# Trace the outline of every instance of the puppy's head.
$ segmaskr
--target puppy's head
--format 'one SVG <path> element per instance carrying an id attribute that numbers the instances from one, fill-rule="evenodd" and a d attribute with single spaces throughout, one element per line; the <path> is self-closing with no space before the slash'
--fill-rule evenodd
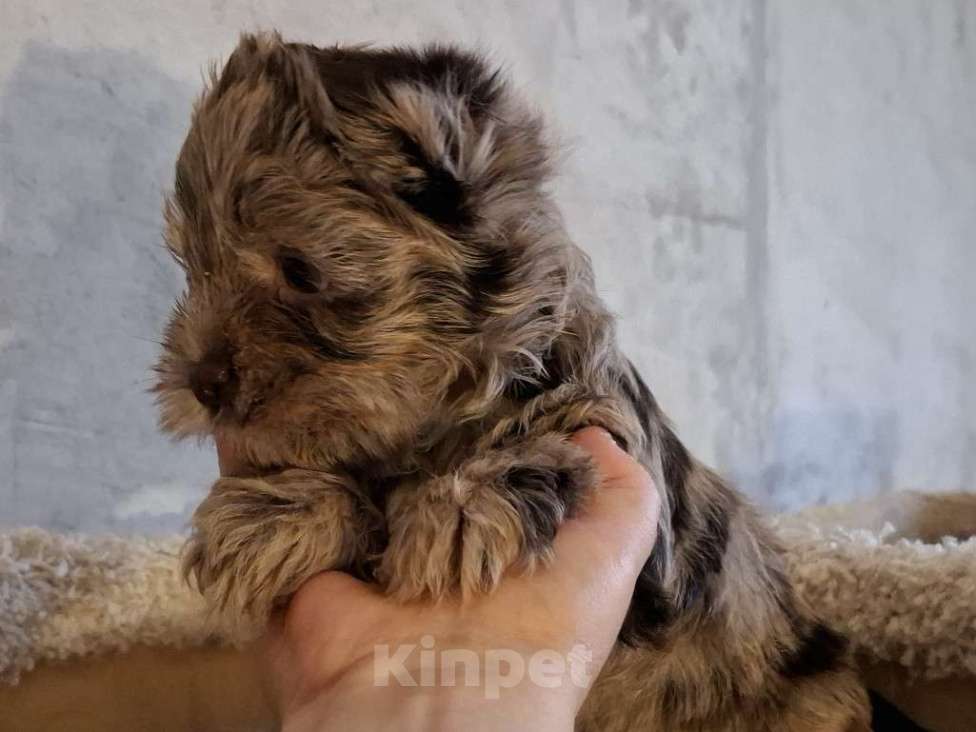
<path id="1" fill-rule="evenodd" d="M 566 285 L 572 257 L 543 186 L 550 166 L 539 123 L 476 56 L 445 47 L 412 50 L 324 49 L 282 42 L 278 35 L 246 36 L 195 107 L 191 127 L 177 163 L 174 191 L 166 206 L 168 246 L 186 273 L 186 287 L 166 328 L 157 388 L 164 428 L 179 436 L 214 434 L 258 466 L 307 465 L 387 456 L 446 420 L 477 411 L 516 381 L 538 377 L 541 356 L 559 331 L 567 310 Z"/>

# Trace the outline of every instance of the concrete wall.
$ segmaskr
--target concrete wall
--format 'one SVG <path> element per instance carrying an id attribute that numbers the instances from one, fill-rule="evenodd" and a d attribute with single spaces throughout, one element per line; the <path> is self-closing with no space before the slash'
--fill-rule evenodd
<path id="1" fill-rule="evenodd" d="M 320 42 L 453 39 L 490 48 L 553 119 L 569 150 L 559 194 L 575 237 L 592 253 L 605 296 L 622 318 L 622 338 L 688 443 L 765 506 L 780 509 L 909 487 L 936 489 L 976 485 L 976 388 L 976 294 L 976 3 L 966 0 L 665 0 L 528 2 L 440 1 L 109 1 L 4 0 L 0 10 L 0 527 L 31 523 L 68 530 L 178 530 L 216 471 L 209 447 L 170 444 L 156 432 L 148 387 L 157 331 L 182 280 L 160 247 L 160 202 L 206 61 L 228 52 L 241 28 L 278 26 L 287 35 Z"/>

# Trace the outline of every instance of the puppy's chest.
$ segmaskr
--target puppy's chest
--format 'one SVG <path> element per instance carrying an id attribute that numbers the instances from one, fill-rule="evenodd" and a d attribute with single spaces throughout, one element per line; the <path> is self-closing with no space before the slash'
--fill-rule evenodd
<path id="1" fill-rule="evenodd" d="M 400 448 L 395 455 L 385 460 L 365 460 L 354 466 L 347 466 L 347 470 L 356 479 L 364 493 L 368 495 L 379 505 L 385 504 L 385 498 L 395 490 L 415 486 L 430 479 L 449 475 L 456 471 L 466 462 L 479 455 L 478 439 L 486 432 L 483 428 L 470 426 L 459 426 L 452 429 L 444 430 L 441 438 L 430 443 L 420 438 Z"/>
<path id="2" fill-rule="evenodd" d="M 409 490 L 431 480 L 449 476 L 461 470 L 464 465 L 521 439 L 505 432 L 500 442 L 494 438 L 502 425 L 522 423 L 526 408 L 526 403 L 503 399 L 492 405 L 480 419 L 457 422 L 442 420 L 429 424 L 410 440 L 402 444 L 385 459 L 365 459 L 355 465 L 348 465 L 344 468 L 355 478 L 363 494 L 367 495 L 377 507 L 384 509 L 389 495 L 399 489 Z"/>

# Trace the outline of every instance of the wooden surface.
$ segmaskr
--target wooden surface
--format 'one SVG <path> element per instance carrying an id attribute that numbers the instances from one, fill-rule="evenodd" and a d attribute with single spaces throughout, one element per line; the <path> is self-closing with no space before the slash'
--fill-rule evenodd
<path id="1" fill-rule="evenodd" d="M 180 649 L 137 648 L 126 654 L 60 664 L 45 665 L 24 676 L 17 687 L 0 686 L 0 732 L 251 732 L 269 732 L 277 728 L 269 691 L 264 683 L 257 654 L 226 649 Z"/>

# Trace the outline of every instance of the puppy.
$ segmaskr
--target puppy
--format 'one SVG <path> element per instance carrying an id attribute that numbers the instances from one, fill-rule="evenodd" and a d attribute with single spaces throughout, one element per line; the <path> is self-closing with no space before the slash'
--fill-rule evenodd
<path id="1" fill-rule="evenodd" d="M 632 364 L 617 350 L 612 319 L 596 295 L 588 259 L 568 238 L 546 187 L 553 168 L 541 121 L 479 57 L 451 48 L 400 49 L 318 48 L 261 35 L 245 37 L 196 105 L 166 210 L 168 244 L 188 281 L 166 330 L 157 390 L 164 428 L 177 436 L 213 434 L 222 450 L 246 457 L 249 475 L 221 478 L 195 514 L 184 566 L 216 612 L 236 623 L 257 627 L 312 574 L 341 568 L 377 582 L 401 601 L 490 593 L 508 569 L 528 571 L 547 560 L 556 531 L 596 486 L 591 464 L 566 436 L 585 425 L 603 425 L 650 472 L 663 496 L 658 543 L 640 578 L 619 644 L 578 717 L 584 730 L 850 731 L 868 729 L 867 698 L 851 670 L 846 644 L 796 596 L 785 577 L 779 548 L 747 503 L 684 449 Z"/>

